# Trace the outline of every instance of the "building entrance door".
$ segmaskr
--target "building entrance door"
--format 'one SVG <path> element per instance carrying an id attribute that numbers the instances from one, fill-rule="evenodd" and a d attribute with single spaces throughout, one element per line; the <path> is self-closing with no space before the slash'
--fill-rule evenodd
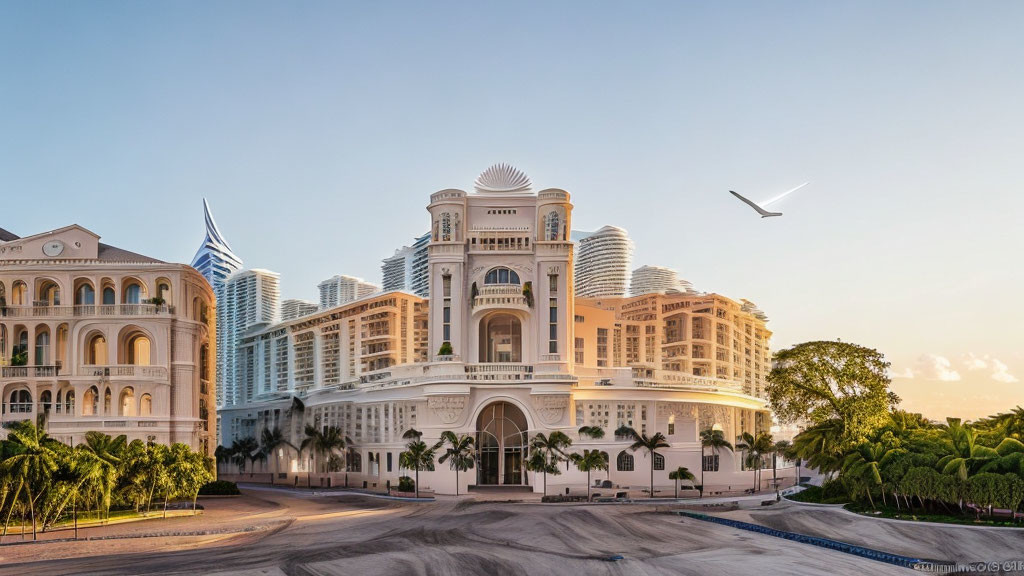
<path id="1" fill-rule="evenodd" d="M 523 462 L 527 447 L 527 426 L 525 416 L 519 408 L 507 402 L 496 402 L 485 407 L 478 418 L 477 427 L 478 466 L 477 473 L 477 484 L 482 485 L 526 485 L 526 478 Z"/>

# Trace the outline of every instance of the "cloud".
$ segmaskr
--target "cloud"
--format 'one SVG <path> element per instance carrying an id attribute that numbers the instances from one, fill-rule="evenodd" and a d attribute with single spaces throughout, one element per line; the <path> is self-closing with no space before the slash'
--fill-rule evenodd
<path id="1" fill-rule="evenodd" d="M 998 359 L 989 355 L 979 356 L 972 353 L 963 354 L 963 362 L 967 369 L 972 371 L 979 370 L 990 370 L 990 376 L 992 380 L 1004 383 L 1014 383 L 1019 381 L 1017 377 L 1010 373 L 1007 365 Z"/>
<path id="2" fill-rule="evenodd" d="M 897 371 L 891 368 L 890 367 L 888 375 L 890 379 L 913 379 L 915 375 L 912 369 L 909 368 L 905 368 L 901 371 Z"/>
<path id="3" fill-rule="evenodd" d="M 953 369 L 952 364 L 948 358 L 934 354 L 923 354 L 918 358 L 914 372 L 914 374 L 928 380 L 951 381 L 957 381 L 961 380 L 961 376 L 957 370 Z"/>
<path id="4" fill-rule="evenodd" d="M 1019 381 L 1018 378 L 1008 372 L 1008 367 L 1005 363 L 993 358 L 991 362 L 993 370 L 991 377 L 994 380 L 1005 383 L 1014 383 Z"/>

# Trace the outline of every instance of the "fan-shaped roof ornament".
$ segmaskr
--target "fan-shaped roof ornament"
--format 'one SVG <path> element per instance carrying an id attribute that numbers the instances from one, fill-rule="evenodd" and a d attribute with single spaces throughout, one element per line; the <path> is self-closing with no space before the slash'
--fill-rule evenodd
<path id="1" fill-rule="evenodd" d="M 500 163 L 491 166 L 481 173 L 476 180 L 474 186 L 477 192 L 483 194 L 508 193 L 516 193 L 529 192 L 531 187 L 531 181 L 522 171 L 506 163 Z"/>

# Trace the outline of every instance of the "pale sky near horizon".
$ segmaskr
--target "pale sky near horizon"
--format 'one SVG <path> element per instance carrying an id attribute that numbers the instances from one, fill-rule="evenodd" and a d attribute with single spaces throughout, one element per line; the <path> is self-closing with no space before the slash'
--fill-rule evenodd
<path id="1" fill-rule="evenodd" d="M 698 289 L 755 301 L 770 316 L 775 350 L 805 340 L 839 338 L 880 349 L 892 362 L 904 408 L 934 416 L 976 417 L 1024 404 L 1020 252 L 1024 248 L 1021 155 L 1024 132 L 1024 43 L 1020 39 L 1024 4 L 1012 2 L 514 3 L 1 2 L 0 7 L 0 226 L 23 236 L 78 222 L 115 245 L 166 260 L 189 262 L 203 237 L 202 197 L 208 198 L 221 229 L 246 265 L 281 272 L 283 296 L 316 299 L 316 282 L 340 272 L 380 281 L 380 260 L 428 228 L 428 194 L 450 186 L 469 190 L 476 175 L 493 162 L 510 162 L 531 176 L 536 188 L 561 187 L 573 193 L 573 229 L 593 230 L 610 223 L 627 229 L 637 245 L 634 263 L 676 267 Z M 805 181 L 811 184 L 772 206 L 786 215 L 764 220 L 728 194 L 729 188 L 761 201 Z"/>

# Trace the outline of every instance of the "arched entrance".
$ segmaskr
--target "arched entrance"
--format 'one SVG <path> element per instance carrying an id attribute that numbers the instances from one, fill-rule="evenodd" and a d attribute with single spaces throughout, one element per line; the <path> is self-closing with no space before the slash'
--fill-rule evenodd
<path id="1" fill-rule="evenodd" d="M 520 320 L 514 315 L 506 313 L 497 313 L 484 318 L 480 323 L 480 349 L 479 354 L 480 362 L 495 363 L 517 363 L 522 362 L 522 328 Z"/>
<path id="2" fill-rule="evenodd" d="M 494 402 L 483 409 L 477 420 L 477 440 L 478 454 L 477 485 L 525 485 L 527 476 L 523 465 L 527 452 L 527 423 L 525 415 L 519 408 L 509 402 Z"/>

